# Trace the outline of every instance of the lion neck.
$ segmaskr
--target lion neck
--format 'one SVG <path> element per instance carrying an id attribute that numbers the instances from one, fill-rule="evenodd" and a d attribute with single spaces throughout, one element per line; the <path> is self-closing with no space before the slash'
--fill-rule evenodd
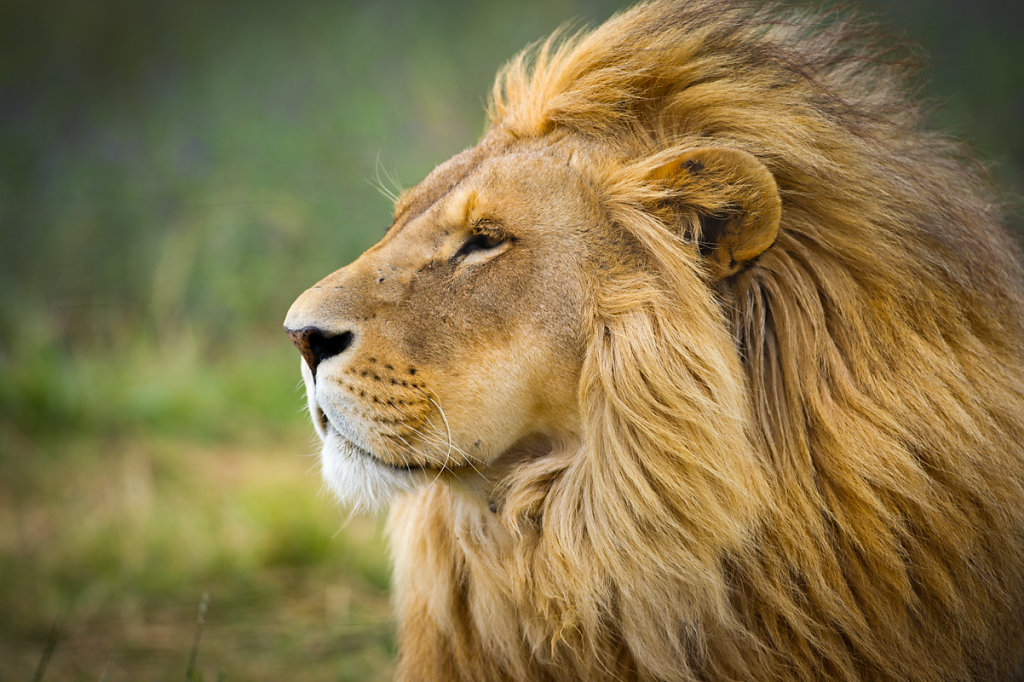
<path id="1" fill-rule="evenodd" d="M 469 468 L 462 468 L 445 479 L 458 503 L 477 511 L 485 510 L 493 516 L 500 513 L 507 491 L 507 482 L 515 471 L 531 463 L 541 462 L 551 457 L 556 450 L 565 448 L 555 445 L 576 440 L 564 436 L 556 436 L 538 432 L 523 437 L 492 461 Z"/>

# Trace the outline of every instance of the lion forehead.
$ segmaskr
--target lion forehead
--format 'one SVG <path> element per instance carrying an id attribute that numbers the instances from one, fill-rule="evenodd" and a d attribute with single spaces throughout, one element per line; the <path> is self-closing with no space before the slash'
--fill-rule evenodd
<path id="1" fill-rule="evenodd" d="M 573 153 L 562 145 L 543 140 L 520 146 L 499 146 L 487 137 L 476 147 L 463 152 L 435 168 L 422 182 L 402 194 L 395 205 L 396 227 L 424 218 L 421 225 L 440 230 L 469 225 L 481 219 L 516 220 L 524 227 L 540 229 L 560 227 L 551 219 L 571 214 L 578 220 L 586 218 L 595 223 L 600 217 L 600 202 L 590 178 L 592 168 L 572 163 Z"/>

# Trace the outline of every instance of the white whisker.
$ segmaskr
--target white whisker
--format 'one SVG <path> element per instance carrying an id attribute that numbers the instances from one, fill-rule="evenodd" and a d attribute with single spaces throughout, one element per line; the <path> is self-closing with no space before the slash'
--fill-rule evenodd
<path id="1" fill-rule="evenodd" d="M 375 166 L 375 177 L 373 180 L 367 179 L 367 182 L 376 189 L 386 198 L 393 203 L 397 203 L 400 192 L 400 185 L 395 177 L 392 176 L 382 165 L 380 155 L 380 150 L 378 150 Z M 381 177 L 382 169 L 386 180 L 393 186 L 390 189 L 384 182 Z"/>
<path id="2" fill-rule="evenodd" d="M 454 444 L 452 439 L 450 427 L 444 411 L 440 403 L 440 398 L 434 399 L 437 396 L 427 395 L 428 400 L 436 406 L 445 426 L 445 435 L 447 439 L 448 450 L 445 456 L 446 465 L 450 460 L 450 456 L 453 450 L 462 455 L 468 465 L 478 474 L 483 477 L 484 475 L 476 466 L 473 461 L 474 457 Z M 427 424 L 436 428 L 432 423 L 428 417 Z"/>

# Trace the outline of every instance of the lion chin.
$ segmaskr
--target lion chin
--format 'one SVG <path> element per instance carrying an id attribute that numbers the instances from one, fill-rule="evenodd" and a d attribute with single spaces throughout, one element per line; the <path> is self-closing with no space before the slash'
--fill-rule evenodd
<path id="1" fill-rule="evenodd" d="M 558 34 L 509 62 L 499 74 L 488 107 L 490 127 L 479 142 L 439 166 L 395 203 L 393 223 L 379 243 L 299 296 L 284 323 L 298 349 L 325 480 L 340 501 L 360 509 L 389 508 L 401 680 L 1021 680 L 1024 669 L 1024 268 L 974 161 L 956 144 L 926 128 L 904 87 L 902 66 L 856 23 L 731 0 L 642 3 L 589 33 Z"/>
<path id="2" fill-rule="evenodd" d="M 320 456 L 323 478 L 339 502 L 354 509 L 373 512 L 386 508 L 397 494 L 412 490 L 423 483 L 423 473 L 418 470 L 401 470 L 382 463 L 373 456 L 344 438 L 332 427 L 323 442 Z"/>

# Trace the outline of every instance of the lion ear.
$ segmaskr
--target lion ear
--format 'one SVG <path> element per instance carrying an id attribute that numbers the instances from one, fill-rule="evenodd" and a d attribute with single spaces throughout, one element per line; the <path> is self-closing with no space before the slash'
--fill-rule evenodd
<path id="1" fill-rule="evenodd" d="M 694 228 L 697 243 L 711 275 L 717 279 L 729 277 L 743 268 L 744 264 L 762 253 L 774 243 L 778 234 L 781 212 L 781 202 L 776 182 L 768 168 L 750 153 L 729 147 L 706 147 L 687 150 L 670 161 L 655 168 L 650 175 L 650 180 L 669 185 L 673 202 L 698 211 L 699 225 Z"/>

